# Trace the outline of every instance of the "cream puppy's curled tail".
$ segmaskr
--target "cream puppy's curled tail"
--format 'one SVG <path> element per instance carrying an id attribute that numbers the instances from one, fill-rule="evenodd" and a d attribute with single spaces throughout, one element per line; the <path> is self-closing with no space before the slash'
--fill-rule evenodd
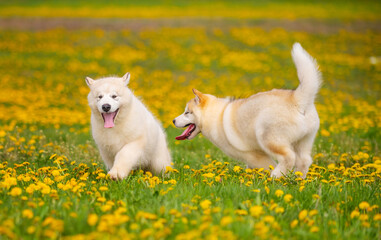
<path id="1" fill-rule="evenodd" d="M 300 84 L 293 94 L 299 106 L 299 110 L 304 113 L 308 107 L 314 104 L 315 97 L 320 87 L 321 83 L 321 74 L 318 66 L 315 59 L 308 54 L 302 47 L 299 43 L 294 43 L 291 54 L 297 70 L 297 74 L 300 82 Z"/>

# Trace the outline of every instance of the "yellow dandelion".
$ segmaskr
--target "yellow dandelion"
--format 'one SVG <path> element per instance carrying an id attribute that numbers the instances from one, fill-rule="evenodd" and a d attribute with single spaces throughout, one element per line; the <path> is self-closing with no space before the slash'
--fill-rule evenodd
<path id="1" fill-rule="evenodd" d="M 315 226 L 313 226 L 310 228 L 310 232 L 313 233 L 315 233 L 319 231 L 319 227 Z"/>
<path id="2" fill-rule="evenodd" d="M 202 209 L 208 209 L 210 207 L 211 203 L 211 201 L 209 200 L 204 200 L 200 202 L 200 205 Z"/>
<path id="3" fill-rule="evenodd" d="M 95 214 L 89 214 L 88 216 L 87 223 L 91 226 L 97 225 L 96 224 L 98 221 L 98 216 Z"/>
<path id="4" fill-rule="evenodd" d="M 290 194 L 286 194 L 284 197 L 284 201 L 288 203 L 289 202 L 292 200 L 293 196 Z"/>
<path id="5" fill-rule="evenodd" d="M 360 216 L 360 213 L 357 209 L 353 211 L 352 212 L 350 216 L 352 219 L 357 217 Z"/>
<path id="6" fill-rule="evenodd" d="M 374 221 L 380 221 L 381 219 L 381 214 L 376 214 L 373 218 Z"/>
<path id="7" fill-rule="evenodd" d="M 12 189 L 9 193 L 9 195 L 14 196 L 12 197 L 18 196 L 22 194 L 22 189 L 18 187 L 16 187 L 12 188 Z"/>
<path id="8" fill-rule="evenodd" d="M 230 216 L 226 216 L 222 217 L 222 218 L 220 222 L 221 226 L 226 226 L 232 223 L 233 222 L 233 218 Z"/>
<path id="9" fill-rule="evenodd" d="M 312 217 L 313 216 L 314 216 L 318 214 L 318 210 L 314 209 L 310 211 L 308 215 Z"/>
<path id="10" fill-rule="evenodd" d="M 307 216 L 308 215 L 308 211 L 307 210 L 303 210 L 299 213 L 298 217 L 300 221 L 304 220 Z"/>
<path id="11" fill-rule="evenodd" d="M 36 228 L 33 226 L 29 226 L 27 229 L 27 233 L 29 234 L 33 234 L 35 232 Z"/>
<path id="12" fill-rule="evenodd" d="M 241 171 L 243 169 L 239 166 L 234 166 L 233 171 L 237 173 Z"/>
<path id="13" fill-rule="evenodd" d="M 294 228 L 298 225 L 299 221 L 295 219 L 296 220 L 294 220 L 290 223 L 290 227 L 293 228 Z"/>
<path id="14" fill-rule="evenodd" d="M 201 175 L 205 177 L 208 178 L 212 178 L 216 175 L 213 173 L 208 173 Z"/>
<path id="15" fill-rule="evenodd" d="M 108 189 L 108 187 L 106 186 L 101 186 L 100 188 L 99 186 L 99 191 L 107 191 Z"/>
<path id="16" fill-rule="evenodd" d="M 140 238 L 143 239 L 144 239 L 152 235 L 153 233 L 153 229 L 149 228 L 145 229 L 140 233 Z"/>
<path id="17" fill-rule="evenodd" d="M 26 209 L 22 211 L 22 216 L 25 218 L 32 219 L 34 215 L 32 210 L 28 209 Z"/>
<path id="18" fill-rule="evenodd" d="M 280 197 L 285 193 L 281 190 L 279 189 L 275 191 L 275 195 L 278 197 Z"/>
<path id="19" fill-rule="evenodd" d="M 263 216 L 263 221 L 267 223 L 271 223 L 270 224 L 274 222 L 275 222 L 275 220 L 274 216 L 268 215 L 264 217 Z"/>
<path id="20" fill-rule="evenodd" d="M 368 202 L 363 201 L 363 202 L 360 203 L 359 206 L 360 209 L 364 209 L 367 210 L 370 206 Z"/>
<path id="21" fill-rule="evenodd" d="M 250 207 L 249 212 L 250 210 L 250 215 L 257 218 L 258 217 L 262 215 L 263 213 L 263 207 L 258 205 Z"/>
<path id="22" fill-rule="evenodd" d="M 334 170 L 335 168 L 335 164 L 333 163 L 330 164 L 326 167 L 330 170 Z"/>
<path id="23" fill-rule="evenodd" d="M 320 132 L 322 136 L 326 137 L 330 136 L 330 132 L 325 129 L 322 129 Z"/>
<path id="24" fill-rule="evenodd" d="M 276 207 L 275 209 L 275 213 L 283 213 L 285 211 L 283 207 Z"/>
<path id="25" fill-rule="evenodd" d="M 362 221 L 367 221 L 369 218 L 370 217 L 366 214 L 360 214 L 359 219 Z"/>
<path id="26" fill-rule="evenodd" d="M 238 209 L 234 212 L 238 215 L 244 216 L 249 214 L 248 213 L 246 210 L 242 209 Z"/>

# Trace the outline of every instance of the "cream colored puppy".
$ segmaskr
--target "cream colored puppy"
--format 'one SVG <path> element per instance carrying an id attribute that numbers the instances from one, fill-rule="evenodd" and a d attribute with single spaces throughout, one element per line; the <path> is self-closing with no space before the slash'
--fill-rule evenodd
<path id="1" fill-rule="evenodd" d="M 283 90 L 275 89 L 271 91 L 259 93 L 245 99 L 218 98 L 208 94 L 204 94 L 194 89 L 195 98 L 189 101 L 183 114 L 179 116 L 173 121 L 176 127 L 181 128 L 187 127 L 183 133 L 175 139 L 179 140 L 192 139 L 200 132 L 218 147 L 231 157 L 246 162 L 249 168 L 262 168 L 269 169 L 269 165 L 276 166 L 271 175 L 275 177 L 280 177 L 293 169 L 302 172 L 305 177 L 312 162 L 311 151 L 316 133 L 319 127 L 319 116 L 313 103 L 321 82 L 321 76 L 316 61 L 301 47 L 300 43 L 295 43 L 292 50 L 292 57 L 295 63 L 300 84 L 296 90 Z"/>
<path id="2" fill-rule="evenodd" d="M 112 179 L 122 179 L 128 176 L 131 170 L 137 168 L 141 168 L 149 170 L 157 174 L 162 171 L 171 164 L 171 158 L 167 147 L 166 138 L 162 128 L 159 123 L 138 98 L 136 98 L 127 86 L 131 75 L 128 73 L 121 78 L 115 77 L 109 77 L 96 80 L 87 77 L 86 82 L 90 89 L 88 100 L 91 111 L 91 115 L 92 135 L 99 149 L 102 159 L 109 170 L 109 173 Z"/>

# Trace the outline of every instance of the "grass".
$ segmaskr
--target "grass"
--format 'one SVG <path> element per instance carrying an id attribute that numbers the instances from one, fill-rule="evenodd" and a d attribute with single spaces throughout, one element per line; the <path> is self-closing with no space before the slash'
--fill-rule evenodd
<path id="1" fill-rule="evenodd" d="M 145 2 L 139 5 L 115 2 L 106 6 L 98 0 L 89 6 L 82 1 L 63 2 L 19 1 L 2 3 L 0 25 L 0 178 L 0 238 L 11 239 L 295 239 L 380 239 L 380 184 L 381 162 L 380 146 L 381 68 L 380 31 L 372 26 L 379 24 L 379 2 L 369 1 L 360 4 L 356 1 L 310 2 L 307 6 L 301 1 L 244 2 L 235 3 L 233 13 L 224 12 L 234 3 L 222 1 L 215 12 L 209 12 L 212 2 L 203 2 L 198 16 L 198 2 L 178 1 L 171 19 L 156 19 L 169 12 L 170 1 Z M 190 141 L 179 142 L 173 139 L 181 130 L 172 128 L 171 120 L 182 112 L 186 102 L 193 97 L 191 87 L 219 96 L 245 96 L 274 88 L 295 88 L 298 83 L 290 54 L 291 46 L 297 41 L 318 60 L 325 81 L 316 102 L 321 125 L 313 150 L 314 162 L 305 180 L 294 174 L 278 179 L 269 178 L 269 172 L 261 169 L 246 169 L 244 164 L 229 158 L 202 136 Z M 96 78 L 108 75 L 123 75 L 128 70 L 132 75 L 130 86 L 165 126 L 174 164 L 164 175 L 156 176 L 136 169 L 126 180 L 116 182 L 110 180 L 90 134 L 90 111 L 87 105 L 85 76 Z M 64 18 L 52 18 L 53 28 L 41 17 L 54 17 L 52 9 L 64 9 L 56 17 L 64 17 L 70 12 L 70 18 L 85 16 L 92 19 L 74 20 L 73 28 L 59 27 L 73 20 Z M 124 14 L 127 7 L 135 10 L 134 15 L 113 21 L 95 17 L 112 17 L 111 13 Z M 273 13 L 283 8 L 287 14 L 281 18 L 292 20 L 281 26 Z M 239 14 L 241 9 L 261 11 L 259 16 L 244 15 L 245 21 Z M 332 4 L 337 14 L 330 16 L 325 4 Z M 182 22 L 182 8 L 193 18 Z M 294 14 L 287 6 L 303 9 L 303 14 Z M 8 18 L 17 23 L 15 28 L 8 27 Z M 108 7 L 102 16 L 98 6 Z M 350 27 L 362 21 L 362 29 Z M 94 9 L 90 17 L 83 8 Z M 358 14 L 353 14 L 353 8 L 362 8 Z M 218 15 L 220 20 L 204 19 Z M 36 20 L 43 20 L 41 25 L 35 26 Z"/>

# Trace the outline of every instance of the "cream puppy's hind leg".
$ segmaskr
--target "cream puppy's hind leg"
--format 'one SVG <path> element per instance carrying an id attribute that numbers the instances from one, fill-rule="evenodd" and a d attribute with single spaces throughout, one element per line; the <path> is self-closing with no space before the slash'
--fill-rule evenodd
<path id="1" fill-rule="evenodd" d="M 275 137 L 272 133 L 263 134 L 258 136 L 259 143 L 265 152 L 278 161 L 278 164 L 272 172 L 270 176 L 278 178 L 282 176 L 287 174 L 295 166 L 296 156 L 292 146 L 289 144 L 281 141 L 278 139 L 283 139 L 285 138 Z"/>
<path id="2" fill-rule="evenodd" d="M 313 144 L 315 136 L 315 134 L 310 134 L 305 137 L 301 140 L 299 141 L 295 147 L 296 153 L 296 171 L 299 171 L 303 173 L 303 178 L 305 178 L 311 164 L 312 164 L 311 151 Z"/>
<path id="3" fill-rule="evenodd" d="M 135 141 L 124 146 L 116 155 L 114 164 L 112 168 L 109 172 L 111 179 L 116 180 L 120 180 L 126 178 L 130 172 L 137 164 L 143 152 L 142 151 L 141 142 L 139 141 Z"/>
<path id="4" fill-rule="evenodd" d="M 273 166 L 277 165 L 275 163 L 269 155 L 262 151 L 254 151 L 253 153 L 252 151 L 248 157 L 246 157 L 247 167 L 250 168 L 263 168 L 267 170 L 271 164 Z"/>
<path id="5" fill-rule="evenodd" d="M 271 145 L 270 144 L 269 149 L 272 155 L 274 155 L 277 160 L 278 160 L 278 164 L 272 172 L 270 176 L 278 178 L 284 175 L 285 175 L 291 170 L 292 170 L 295 165 L 296 155 L 292 148 L 292 147 L 284 145 Z"/>

